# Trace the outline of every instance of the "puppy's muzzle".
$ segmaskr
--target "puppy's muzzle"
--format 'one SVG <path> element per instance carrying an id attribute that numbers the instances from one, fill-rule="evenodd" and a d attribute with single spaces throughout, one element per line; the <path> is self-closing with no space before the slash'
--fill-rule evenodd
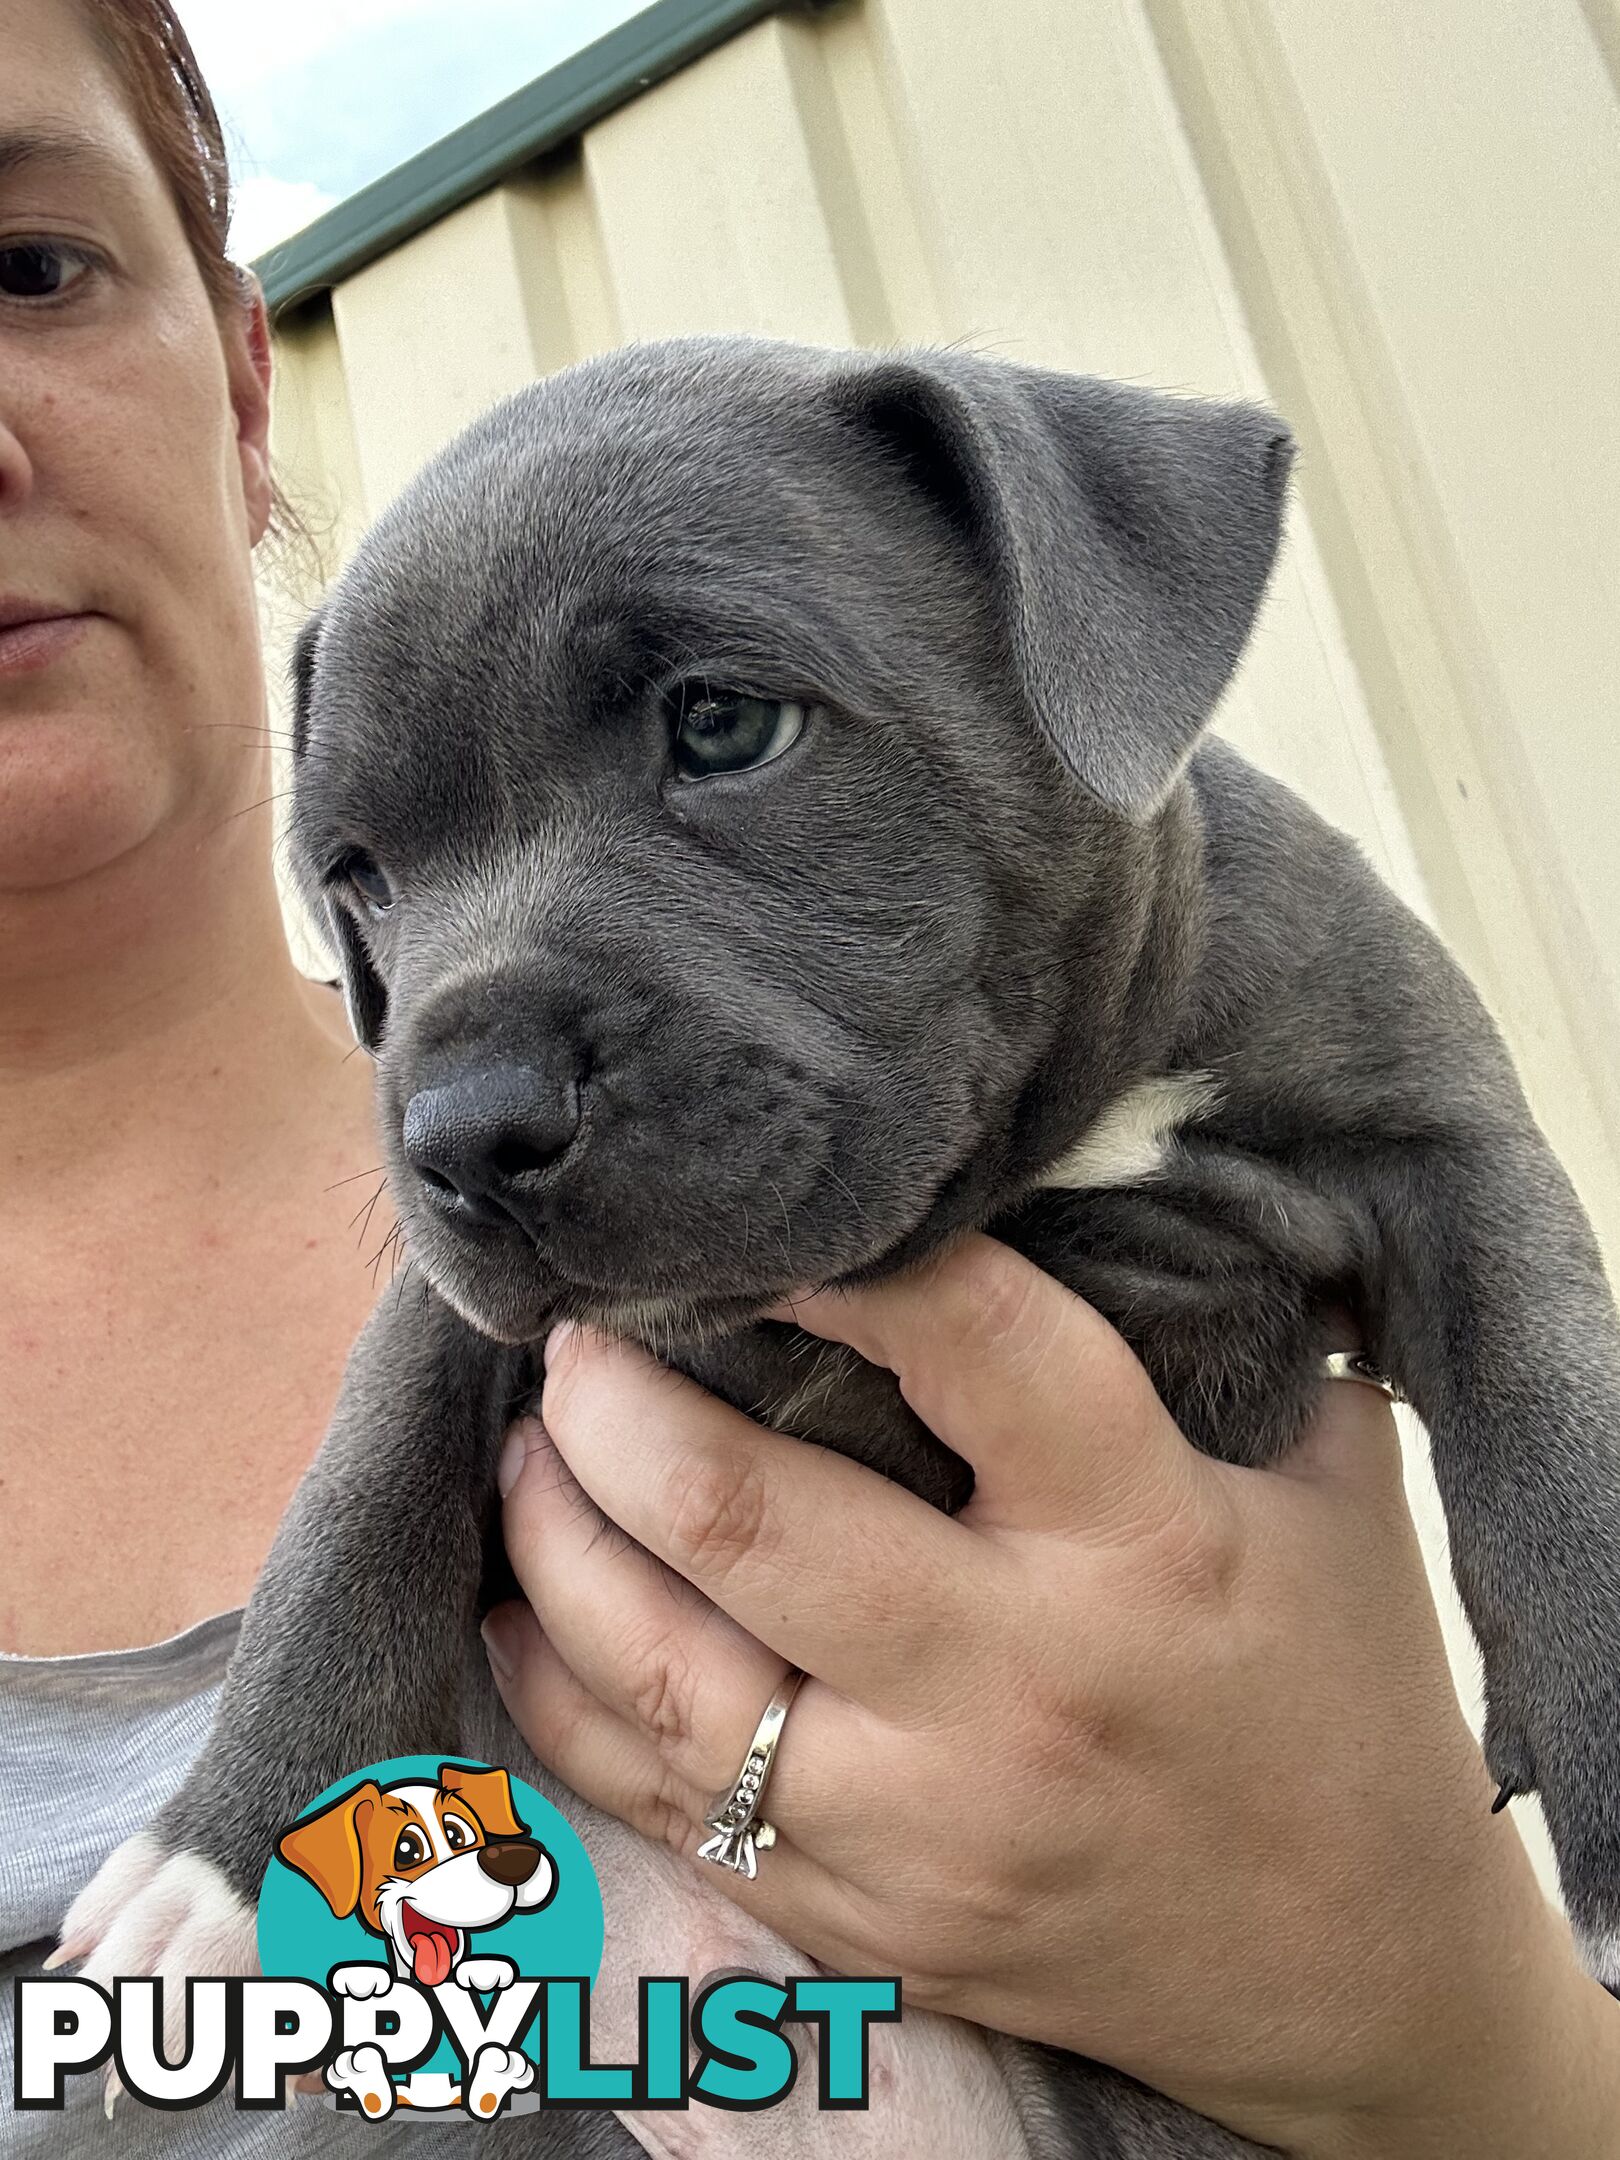
<path id="1" fill-rule="evenodd" d="M 507 1887 L 515 1888 L 530 1880 L 541 1862 L 539 1845 L 524 1841 L 501 1841 L 485 1845 L 479 1851 L 478 1857 L 481 1870 L 495 1881 Z"/>
<path id="2" fill-rule="evenodd" d="M 403 1149 L 429 1199 L 446 1217 L 488 1226 L 522 1225 L 527 1205 L 573 1143 L 581 1122 L 581 1086 L 576 1072 L 543 1073 L 529 1066 L 503 1064 L 479 1069 L 417 1092 L 406 1106 L 402 1130 Z"/>

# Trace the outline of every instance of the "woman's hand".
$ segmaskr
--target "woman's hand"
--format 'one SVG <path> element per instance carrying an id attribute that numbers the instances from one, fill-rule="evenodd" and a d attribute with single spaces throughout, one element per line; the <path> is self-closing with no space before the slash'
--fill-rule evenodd
<path id="1" fill-rule="evenodd" d="M 764 1430 L 635 1348 L 571 1331 L 551 1346 L 540 1422 L 516 1426 L 503 1464 L 508 1548 L 533 1607 L 503 1607 L 486 1629 L 505 1703 L 535 1752 L 586 1798 L 692 1856 L 714 1793 L 729 1786 L 785 1663 L 808 1671 L 781 1742 L 766 1811 L 780 1832 L 754 1883 L 714 1868 L 709 1881 L 836 1970 L 902 1974 L 906 1999 L 1105 2059 L 1247 2135 L 1306 2155 L 1607 2154 L 1620 2149 L 1620 2010 L 1576 1968 L 1565 1928 L 1544 1903 L 1458 1709 L 1403 1496 L 1394 1420 L 1372 1390 L 1336 1384 L 1306 1442 L 1274 1472 L 1231 1469 L 1188 1447 L 1120 1338 L 1091 1309 L 1006 1248 L 977 1236 L 904 1279 L 796 1304 L 798 1324 L 895 1371 L 913 1409 L 975 1469 L 975 1496 L 955 1521 L 843 1457 Z"/>

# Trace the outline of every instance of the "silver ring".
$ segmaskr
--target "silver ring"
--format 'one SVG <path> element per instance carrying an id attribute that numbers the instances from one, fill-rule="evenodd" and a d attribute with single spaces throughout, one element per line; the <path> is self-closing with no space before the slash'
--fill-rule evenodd
<path id="1" fill-rule="evenodd" d="M 752 1880 L 757 1876 L 757 1853 L 769 1850 L 776 1841 L 776 1830 L 760 1813 L 787 1713 L 805 1676 L 801 1669 L 789 1668 L 765 1709 L 733 1786 L 715 1798 L 704 1823 L 715 1834 L 698 1847 L 699 1856 Z"/>
<path id="2" fill-rule="evenodd" d="M 1406 1398 L 1394 1381 L 1382 1372 L 1361 1352 L 1338 1351 L 1325 1355 L 1323 1362 L 1324 1377 L 1333 1380 L 1351 1380 L 1375 1389 L 1393 1404 L 1406 1402 Z"/>

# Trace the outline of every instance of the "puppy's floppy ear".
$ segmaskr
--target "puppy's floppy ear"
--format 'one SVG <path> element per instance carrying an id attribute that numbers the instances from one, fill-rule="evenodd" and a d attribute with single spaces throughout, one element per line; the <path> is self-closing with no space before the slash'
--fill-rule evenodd
<path id="1" fill-rule="evenodd" d="M 1292 453 L 1292 437 L 1275 415 L 1250 406 L 1188 400 L 1096 379 L 943 351 L 881 357 L 833 373 L 833 401 L 891 455 L 970 540 L 989 580 L 1031 717 L 1071 773 L 1094 796 L 1129 818 L 1146 820 L 1163 803 L 1236 665 L 1276 554 Z"/>
<path id="2" fill-rule="evenodd" d="M 276 1852 L 284 1862 L 311 1881 L 337 1917 L 346 1918 L 356 1912 L 363 1886 L 362 1834 L 374 1806 L 382 1800 L 379 1786 L 369 1779 L 316 1814 L 286 1828 L 276 1840 Z"/>
<path id="3" fill-rule="evenodd" d="M 292 694 L 293 720 L 293 753 L 295 757 L 304 755 L 308 746 L 310 704 L 315 671 L 316 652 L 323 620 L 323 610 L 317 608 L 301 627 L 294 642 L 289 669 Z"/>
<path id="4" fill-rule="evenodd" d="M 386 1014 L 386 993 L 366 951 L 358 926 L 341 903 L 327 894 L 324 907 L 341 969 L 343 993 L 351 1029 L 358 1044 L 369 1054 L 374 1056 L 381 1042 Z"/>
<path id="5" fill-rule="evenodd" d="M 487 1833 L 495 1838 L 529 1838 L 529 1831 L 515 1814 L 510 1777 L 507 1771 L 499 1768 L 479 1771 L 451 1763 L 440 1765 L 439 1780 L 443 1789 L 465 1799 Z"/>
<path id="6" fill-rule="evenodd" d="M 346 1008 L 355 1040 L 371 1055 L 380 1045 L 386 1013 L 386 992 L 370 960 L 358 927 L 348 912 L 328 891 L 319 895 L 340 967 Z M 313 693 L 324 613 L 318 608 L 301 628 L 294 645 L 290 669 L 293 698 L 293 754 L 296 761 L 309 755 Z"/>

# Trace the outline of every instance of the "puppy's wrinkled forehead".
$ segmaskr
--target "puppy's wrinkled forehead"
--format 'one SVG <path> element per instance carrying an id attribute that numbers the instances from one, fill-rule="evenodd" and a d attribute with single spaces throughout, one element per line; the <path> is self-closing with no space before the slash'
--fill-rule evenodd
<path id="1" fill-rule="evenodd" d="M 454 729 L 464 765 L 451 807 L 462 817 L 480 793 L 505 826 L 530 782 L 544 783 L 544 759 L 680 678 L 882 713 L 984 631 L 980 585 L 966 549 L 894 465 L 861 444 L 805 377 L 789 369 L 673 360 L 654 349 L 642 367 L 584 366 L 521 394 L 467 433 L 378 522 L 329 609 L 321 644 L 340 658 L 313 725 L 332 785 L 362 774 L 374 810 L 386 815 L 386 785 L 409 786 L 415 757 L 435 754 L 457 712 L 477 713 L 478 728 Z M 416 841 L 424 835 L 419 801 L 411 811 Z"/>

